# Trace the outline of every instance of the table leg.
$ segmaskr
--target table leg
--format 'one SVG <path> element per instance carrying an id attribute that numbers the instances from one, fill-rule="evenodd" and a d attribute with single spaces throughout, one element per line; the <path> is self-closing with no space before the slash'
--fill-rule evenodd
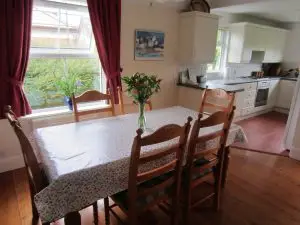
<path id="1" fill-rule="evenodd" d="M 230 157 L 230 148 L 229 146 L 225 148 L 224 159 L 223 169 L 222 176 L 222 185 L 221 183 L 222 188 L 224 188 L 226 183 L 228 169 L 229 165 Z"/>
<path id="2" fill-rule="evenodd" d="M 79 213 L 80 212 L 71 212 L 73 213 L 68 213 L 65 217 L 65 225 L 81 225 L 81 217 Z"/>

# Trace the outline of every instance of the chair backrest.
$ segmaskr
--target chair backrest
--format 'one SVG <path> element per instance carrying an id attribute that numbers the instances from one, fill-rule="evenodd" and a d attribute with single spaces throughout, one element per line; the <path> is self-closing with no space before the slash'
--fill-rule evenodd
<path id="1" fill-rule="evenodd" d="M 142 130 L 137 130 L 137 135 L 134 139 L 132 148 L 129 173 L 128 194 L 129 210 L 135 210 L 135 203 L 137 199 L 144 197 L 152 193 L 156 193 L 169 187 L 174 187 L 174 193 L 179 196 L 180 181 L 183 157 L 192 119 L 190 116 L 184 126 L 172 124 L 161 127 L 152 134 L 141 138 Z M 168 141 L 173 139 L 177 140 L 176 143 L 166 147 L 156 153 L 141 156 L 141 148 L 144 146 L 154 145 Z M 174 171 L 171 176 L 166 179 L 161 183 L 149 186 L 142 189 L 138 188 L 138 184 L 142 183 L 151 179 L 165 174 L 170 171 Z M 166 160 L 154 169 L 146 171 L 140 172 L 139 167 L 169 156 L 173 159 Z M 163 195 L 158 199 L 153 200 L 150 204 L 152 205 L 163 199 L 160 199 L 168 197 Z M 178 137 L 178 140 L 174 139 Z"/>
<path id="2" fill-rule="evenodd" d="M 209 113 L 212 113 L 218 111 L 222 111 L 229 112 L 231 111 L 234 104 L 235 98 L 235 93 L 229 93 L 222 89 L 210 89 L 206 88 L 203 93 L 201 105 L 199 111 L 200 113 L 204 113 L 204 110 L 210 108 Z"/>
<path id="3" fill-rule="evenodd" d="M 118 90 L 119 102 L 120 110 L 121 114 L 125 114 L 124 104 L 123 93 L 121 87 L 118 87 L 117 90 Z M 151 111 L 152 111 L 152 103 L 149 99 L 146 103 L 146 110 Z"/>
<path id="4" fill-rule="evenodd" d="M 202 120 L 203 114 L 199 113 L 198 118 L 195 122 L 192 129 L 191 134 L 188 150 L 187 159 L 186 170 L 188 181 L 191 187 L 192 178 L 195 173 L 203 173 L 206 169 L 215 167 L 219 161 L 219 160 L 223 160 L 224 150 L 225 149 L 229 131 L 232 121 L 234 114 L 235 107 L 229 113 L 222 111 L 215 112 L 207 118 Z M 219 130 L 208 134 L 207 135 L 199 136 L 199 131 L 203 128 L 211 127 L 219 125 L 223 127 Z M 198 160 L 204 160 L 208 162 L 200 166 L 194 161 Z M 210 141 L 216 141 L 216 145 L 213 144 L 211 148 L 205 145 Z M 193 185 L 197 186 L 197 181 L 193 181 Z"/>
<path id="5" fill-rule="evenodd" d="M 78 96 L 73 95 L 72 98 L 75 120 L 77 122 L 79 121 L 79 117 L 85 115 L 98 113 L 103 112 L 111 112 L 112 116 L 115 116 L 114 100 L 110 93 L 106 94 L 104 94 L 96 90 L 89 90 Z M 83 103 L 97 101 L 103 101 L 103 100 L 109 102 L 109 106 L 97 109 L 85 110 L 79 111 L 78 108 L 78 103 Z"/>
<path id="6" fill-rule="evenodd" d="M 20 143 L 23 156 L 27 173 L 29 180 L 31 195 L 32 196 L 39 192 L 46 187 L 48 182 L 42 172 L 40 167 L 39 166 L 38 161 L 31 145 L 30 142 L 27 137 L 24 133 L 21 127 L 19 122 L 15 116 L 15 115 L 11 109 L 11 107 L 7 106 L 5 110 L 5 115 L 6 117 L 9 121 Z"/>

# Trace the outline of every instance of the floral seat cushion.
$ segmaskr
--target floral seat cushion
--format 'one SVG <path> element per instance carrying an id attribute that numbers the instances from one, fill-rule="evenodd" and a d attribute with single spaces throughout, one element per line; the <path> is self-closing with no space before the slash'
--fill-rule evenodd
<path id="1" fill-rule="evenodd" d="M 136 207 L 140 209 L 149 204 L 155 200 L 161 197 L 166 195 L 171 196 L 173 185 L 169 186 L 168 185 L 165 189 L 154 192 L 148 195 L 139 197 L 136 202 Z M 138 185 L 138 189 L 144 189 L 153 187 L 162 183 L 173 176 L 174 171 L 172 171 L 165 174 L 142 183 Z M 126 210 L 128 210 L 128 190 L 127 190 L 120 192 L 112 196 L 111 197 L 114 202 L 122 208 Z"/>
<path id="2" fill-rule="evenodd" d="M 212 171 L 213 173 L 214 168 L 207 168 L 202 171 L 198 173 L 194 173 L 192 176 L 192 180 L 195 180 L 211 173 Z M 194 163 L 195 167 L 200 167 L 210 162 L 210 161 L 204 158 L 203 158 L 196 160 Z M 185 169 L 183 173 L 183 180 L 182 180 L 185 184 L 185 182 L 187 178 L 187 170 Z"/>

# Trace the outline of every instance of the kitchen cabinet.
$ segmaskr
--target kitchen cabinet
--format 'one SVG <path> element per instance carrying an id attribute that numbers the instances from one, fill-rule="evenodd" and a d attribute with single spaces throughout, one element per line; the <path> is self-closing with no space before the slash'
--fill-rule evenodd
<path id="1" fill-rule="evenodd" d="M 199 89 L 186 87 L 178 87 L 178 104 L 183 107 L 191 109 L 197 111 L 199 111 L 202 100 L 203 91 Z"/>
<path id="2" fill-rule="evenodd" d="M 283 56 L 283 51 L 285 46 L 287 30 L 277 28 L 254 24 L 248 23 L 235 23 L 230 25 L 230 32 L 231 34 L 228 61 L 232 63 L 250 63 L 248 62 L 256 63 L 267 62 L 272 63 L 281 61 Z"/>
<path id="3" fill-rule="evenodd" d="M 236 109 L 235 113 L 235 117 L 246 116 L 254 112 L 254 106 L 256 94 L 257 85 L 257 81 L 252 83 L 238 84 L 239 87 L 244 89 L 244 91 L 242 92 L 238 92 L 236 93 L 235 102 Z"/>
<path id="4" fill-rule="evenodd" d="M 277 98 L 279 91 L 280 80 L 279 79 L 277 80 L 271 80 L 270 83 L 269 93 L 268 95 L 267 108 L 273 108 L 275 106 L 277 99 Z"/>
<path id="5" fill-rule="evenodd" d="M 179 39 L 179 55 L 180 63 L 183 65 L 197 64 L 204 63 L 209 63 L 213 62 L 215 55 L 216 49 L 216 45 L 218 26 L 218 16 L 211 14 L 199 12 L 186 12 L 180 14 Z"/>
<path id="6" fill-rule="evenodd" d="M 275 106 L 284 109 L 290 109 L 291 104 L 294 93 L 296 82 L 295 81 L 285 80 L 281 80 L 279 86 L 279 92 L 277 97 L 276 104 Z"/>
<path id="7" fill-rule="evenodd" d="M 286 42 L 287 32 L 287 31 L 280 29 L 270 29 L 266 34 L 267 39 L 266 46 L 264 61 L 262 61 L 266 63 L 281 62 L 283 58 L 283 54 Z"/>

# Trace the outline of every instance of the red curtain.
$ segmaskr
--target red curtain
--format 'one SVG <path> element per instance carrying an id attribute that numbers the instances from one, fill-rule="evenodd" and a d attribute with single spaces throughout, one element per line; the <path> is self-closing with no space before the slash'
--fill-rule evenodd
<path id="1" fill-rule="evenodd" d="M 121 86 L 121 79 L 120 75 L 121 71 L 120 64 L 120 46 L 121 24 L 121 0 L 87 0 L 88 7 L 92 26 L 96 44 L 99 56 L 105 75 L 106 75 L 108 87 L 113 94 L 114 95 L 115 103 L 119 103 L 118 102 L 117 86 Z"/>
<path id="2" fill-rule="evenodd" d="M 23 89 L 23 84 L 28 61 L 30 46 L 31 22 L 33 0 L 1 0 L 0 3 L 0 118 L 4 118 L 4 105 L 11 105 L 17 116 L 22 116 L 31 113 L 31 109 L 25 96 Z"/>

